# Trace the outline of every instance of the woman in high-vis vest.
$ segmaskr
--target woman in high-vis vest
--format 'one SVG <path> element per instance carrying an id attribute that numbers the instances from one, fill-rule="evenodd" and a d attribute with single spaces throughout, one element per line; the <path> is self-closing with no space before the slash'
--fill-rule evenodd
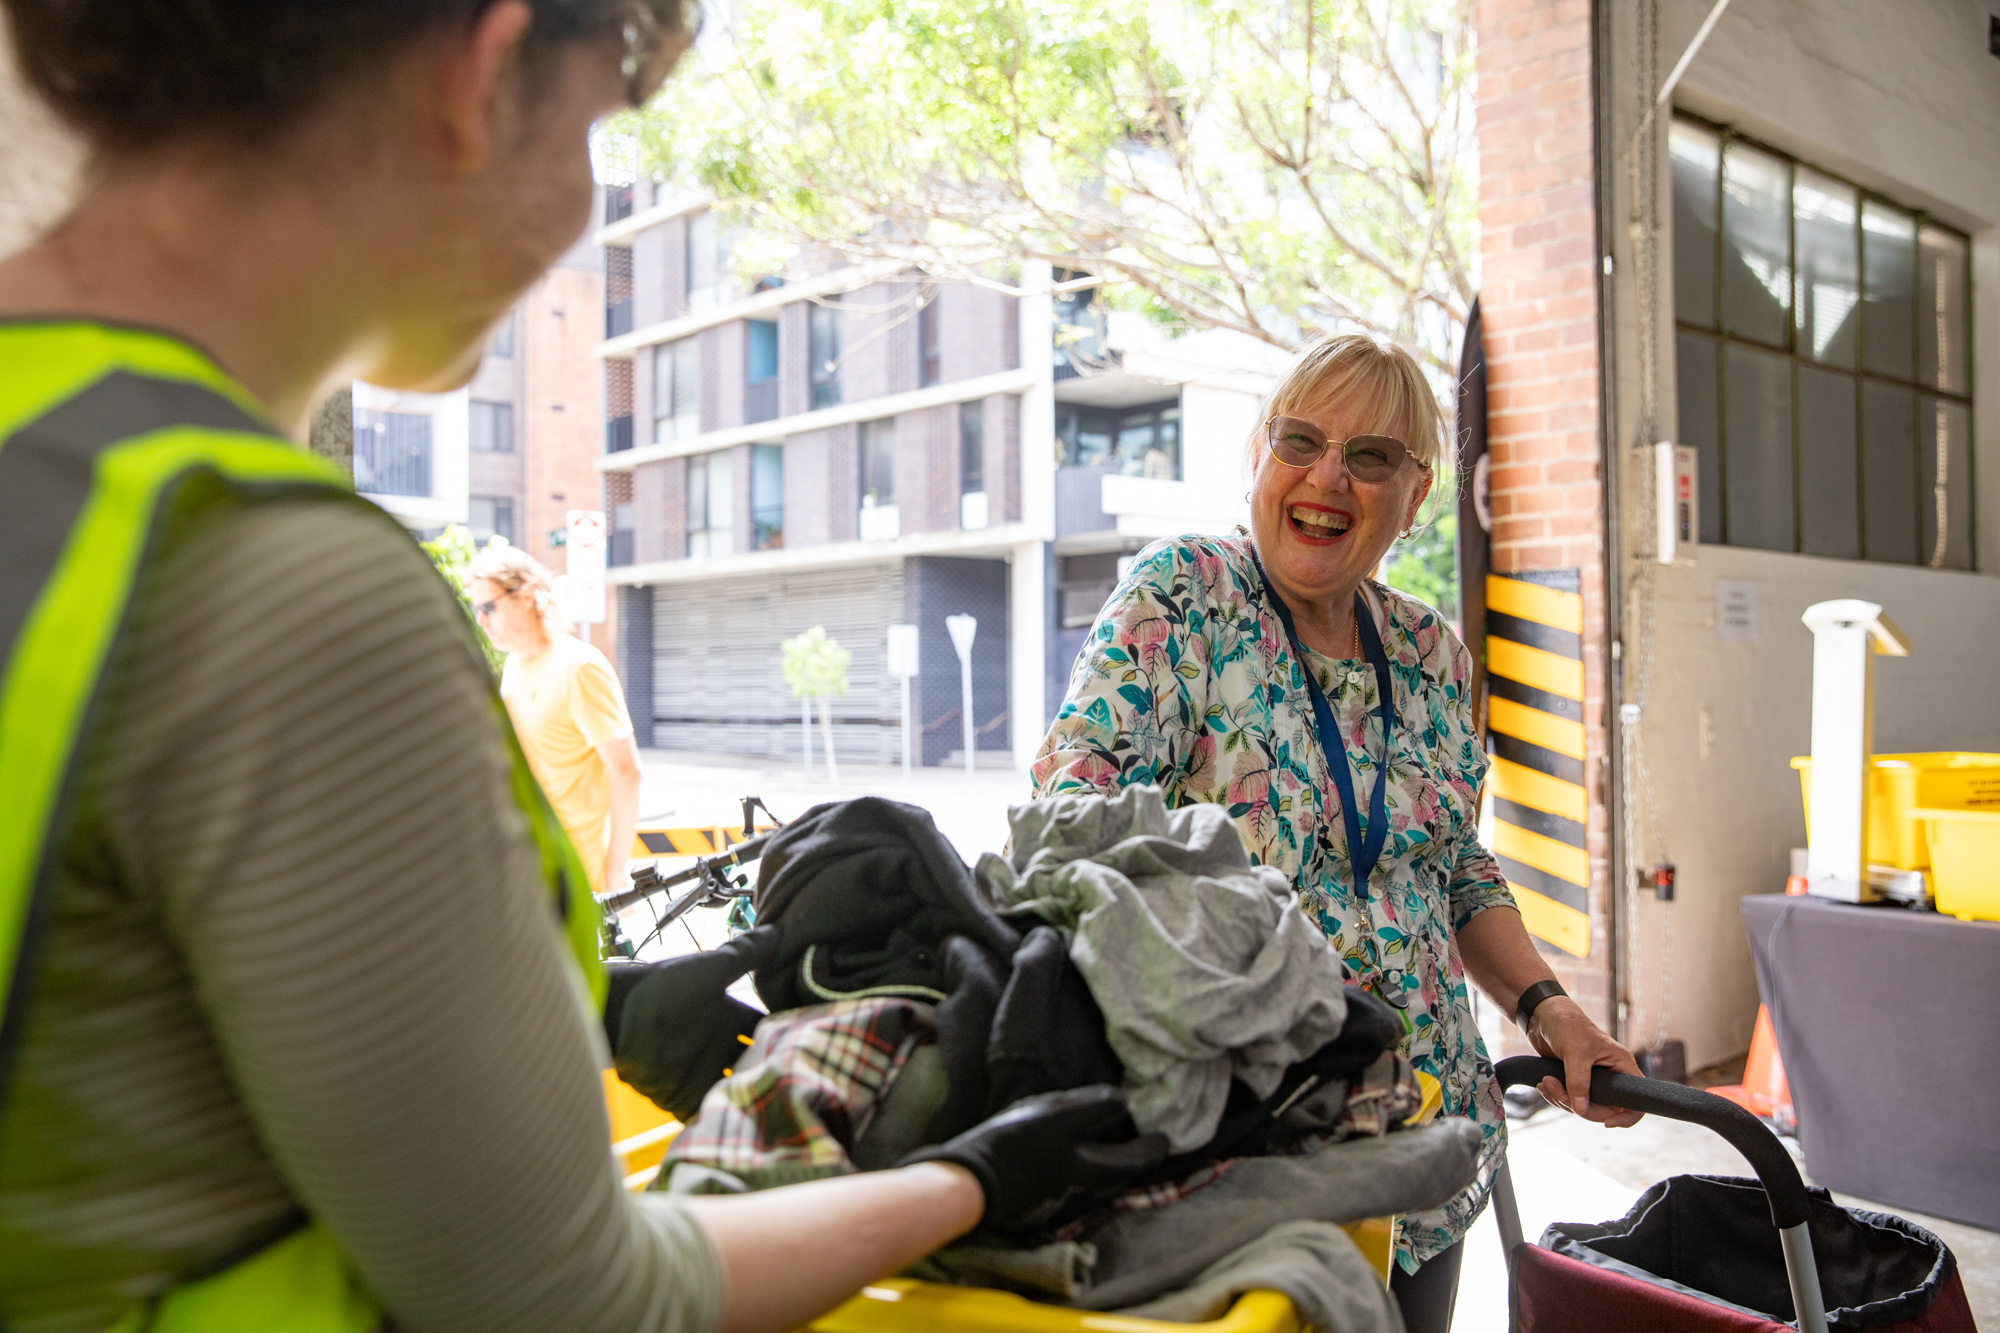
<path id="1" fill-rule="evenodd" d="M 914 1165 L 736 1199 L 626 1196 L 611 1163 L 599 1087 L 592 914 L 578 862 L 528 774 L 455 600 L 395 524 L 295 446 L 313 402 L 345 379 L 430 391 L 464 383 L 492 324 L 583 229 L 592 197 L 586 133 L 597 116 L 649 97 L 688 41 L 674 0 L 4 0 L 22 74 L 91 150 L 77 203 L 45 236 L 0 262 L 0 1324 L 16 1333 L 244 1331 L 788 1329 L 979 1223 L 1002 1224 L 1080 1181 L 1119 1177 L 1099 1139 L 1129 1123 L 1110 1088 L 1017 1106 Z"/>

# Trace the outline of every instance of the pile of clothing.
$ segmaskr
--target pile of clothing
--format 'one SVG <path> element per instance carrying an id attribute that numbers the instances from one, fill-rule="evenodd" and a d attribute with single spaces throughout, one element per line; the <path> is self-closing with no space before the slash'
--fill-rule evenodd
<path id="1" fill-rule="evenodd" d="M 1473 1175 L 1479 1133 L 1461 1120 L 1403 1130 L 1420 1099 L 1413 1070 L 1395 1048 L 1403 1027 L 1395 1011 L 1343 982 L 1339 962 L 1278 871 L 1251 865 L 1225 810 L 1200 804 L 1169 812 L 1158 788 L 1132 787 L 1115 796 L 1065 795 L 1013 808 L 1011 850 L 968 869 L 923 810 L 874 797 L 822 805 L 781 830 L 760 862 L 754 929 L 712 952 L 616 970 L 606 1023 L 619 1075 L 684 1121 L 654 1187 L 684 1193 L 747 1191 L 892 1165 L 920 1147 L 941 1143 L 1028 1095 L 1106 1083 L 1119 1086 L 1138 1132 L 1163 1137 L 1168 1155 L 1155 1171 L 1107 1198 L 1078 1193 L 1007 1235 L 980 1235 L 931 1256 L 915 1276 L 1006 1288 L 1083 1308 L 1183 1320 L 1209 1319 L 1245 1289 L 1281 1289 L 1318 1328 L 1400 1329 L 1393 1301 L 1338 1224 L 1433 1206 L 1455 1194 Z M 727 994 L 749 972 L 768 1014 Z"/>

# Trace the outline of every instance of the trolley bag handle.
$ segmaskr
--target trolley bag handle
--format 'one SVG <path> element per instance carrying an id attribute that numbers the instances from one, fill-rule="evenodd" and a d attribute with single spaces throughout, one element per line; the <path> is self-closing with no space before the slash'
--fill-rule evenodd
<path id="1" fill-rule="evenodd" d="M 1770 1129 L 1739 1105 L 1704 1091 L 1596 1067 L 1592 1071 L 1590 1094 L 1593 1103 L 1656 1115 L 1701 1126 L 1721 1135 L 1749 1162 L 1766 1193 L 1773 1221 L 1780 1234 L 1792 1296 L 1801 1330 L 1826 1330 L 1825 1310 L 1807 1226 L 1810 1198 L 1795 1162 Z M 1515 1086 L 1537 1086 L 1544 1077 L 1566 1082 L 1563 1062 L 1554 1059 L 1523 1055 L 1502 1060 L 1494 1068 L 1502 1089 Z M 1520 1241 L 1517 1213 L 1512 1237 L 1506 1238 L 1509 1246 Z"/>

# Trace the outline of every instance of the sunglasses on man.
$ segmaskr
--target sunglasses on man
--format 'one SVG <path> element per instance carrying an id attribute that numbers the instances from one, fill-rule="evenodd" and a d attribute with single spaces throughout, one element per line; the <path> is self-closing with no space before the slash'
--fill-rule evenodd
<path id="1" fill-rule="evenodd" d="M 1404 443 L 1389 435 L 1361 434 L 1338 443 L 1347 474 L 1356 482 L 1378 483 L 1390 480 L 1408 463 L 1416 461 Z M 1301 419 L 1281 416 L 1270 419 L 1266 427 L 1268 449 L 1277 461 L 1289 467 L 1304 469 L 1315 466 L 1334 445 L 1319 426 Z M 1429 464 L 1418 462 L 1417 466 L 1429 473 Z"/>

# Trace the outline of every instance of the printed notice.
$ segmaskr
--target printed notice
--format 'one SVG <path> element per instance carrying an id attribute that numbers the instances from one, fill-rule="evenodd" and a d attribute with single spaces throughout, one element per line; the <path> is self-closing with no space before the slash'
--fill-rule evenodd
<path id="1" fill-rule="evenodd" d="M 1719 639 L 1724 642 L 1753 643 L 1757 640 L 1757 612 L 1756 583 L 1752 580 L 1715 580 L 1716 626 Z"/>

